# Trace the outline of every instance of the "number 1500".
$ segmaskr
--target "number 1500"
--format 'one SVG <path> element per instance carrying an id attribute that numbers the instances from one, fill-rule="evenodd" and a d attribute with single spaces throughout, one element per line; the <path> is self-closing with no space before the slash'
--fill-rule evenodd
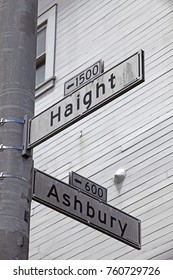
<path id="1" fill-rule="evenodd" d="M 92 79 L 96 77 L 95 76 L 99 75 L 101 73 L 100 68 L 100 67 L 99 63 L 98 63 L 94 65 L 88 69 L 81 73 L 76 77 L 76 87 L 77 87 L 86 83 Z"/>

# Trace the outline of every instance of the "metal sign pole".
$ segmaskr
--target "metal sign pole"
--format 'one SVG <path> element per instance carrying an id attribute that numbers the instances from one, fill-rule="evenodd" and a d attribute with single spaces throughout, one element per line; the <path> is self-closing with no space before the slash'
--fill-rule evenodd
<path id="1" fill-rule="evenodd" d="M 31 118 L 34 112 L 34 102 L 35 98 L 34 94 L 35 86 L 35 64 L 37 13 L 37 0 L 18 0 L 14 1 L 8 0 L 4 1 L 0 0 L 0 97 L 0 191 L 0 260 L 23 259 L 28 259 L 30 210 L 31 196 L 32 157 L 27 154 L 22 152 L 23 146 L 22 140 L 26 121 L 25 115 Z"/>

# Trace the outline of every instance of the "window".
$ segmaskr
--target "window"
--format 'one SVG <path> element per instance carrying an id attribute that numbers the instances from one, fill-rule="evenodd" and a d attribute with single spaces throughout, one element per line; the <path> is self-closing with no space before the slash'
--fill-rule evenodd
<path id="1" fill-rule="evenodd" d="M 42 14 L 38 17 L 37 43 L 36 62 L 36 97 L 54 86 L 55 78 L 54 74 L 55 50 L 55 46 L 56 24 L 56 5 L 52 6 L 49 10 Z"/>
<path id="2" fill-rule="evenodd" d="M 37 47 L 36 58 L 37 56 L 36 65 L 36 87 L 42 84 L 45 80 L 45 73 L 46 55 L 46 23 L 43 27 L 38 29 L 37 36 Z"/>

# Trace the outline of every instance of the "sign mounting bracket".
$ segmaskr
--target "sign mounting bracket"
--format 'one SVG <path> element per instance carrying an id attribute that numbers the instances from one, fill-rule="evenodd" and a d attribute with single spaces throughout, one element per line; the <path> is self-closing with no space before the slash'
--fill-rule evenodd
<path id="1" fill-rule="evenodd" d="M 24 157 L 31 157 L 31 150 L 28 149 L 28 144 L 29 136 L 28 138 L 29 132 L 29 119 L 28 115 L 25 115 L 24 118 L 23 134 L 23 144 L 22 142 L 23 146 L 22 155 Z"/>

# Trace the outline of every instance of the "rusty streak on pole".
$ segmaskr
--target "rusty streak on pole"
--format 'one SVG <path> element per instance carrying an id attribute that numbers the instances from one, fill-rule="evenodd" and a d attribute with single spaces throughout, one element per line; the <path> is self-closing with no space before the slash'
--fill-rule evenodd
<path id="1" fill-rule="evenodd" d="M 30 119 L 33 115 L 34 109 L 35 67 L 36 31 L 37 19 L 37 0 L 0 0 L 0 118 L 1 122 L 0 127 L 0 143 L 1 147 L 0 154 L 0 243 L 0 260 L 21 259 L 28 259 L 29 237 L 29 227 L 30 215 L 31 193 L 32 161 L 32 157 L 22 157 L 22 153 L 20 149 L 22 145 L 23 124 L 22 121 L 27 114 Z M 3 120 L 14 120 L 10 122 L 3 122 Z M 2 147 L 8 147 L 5 149 Z"/>

